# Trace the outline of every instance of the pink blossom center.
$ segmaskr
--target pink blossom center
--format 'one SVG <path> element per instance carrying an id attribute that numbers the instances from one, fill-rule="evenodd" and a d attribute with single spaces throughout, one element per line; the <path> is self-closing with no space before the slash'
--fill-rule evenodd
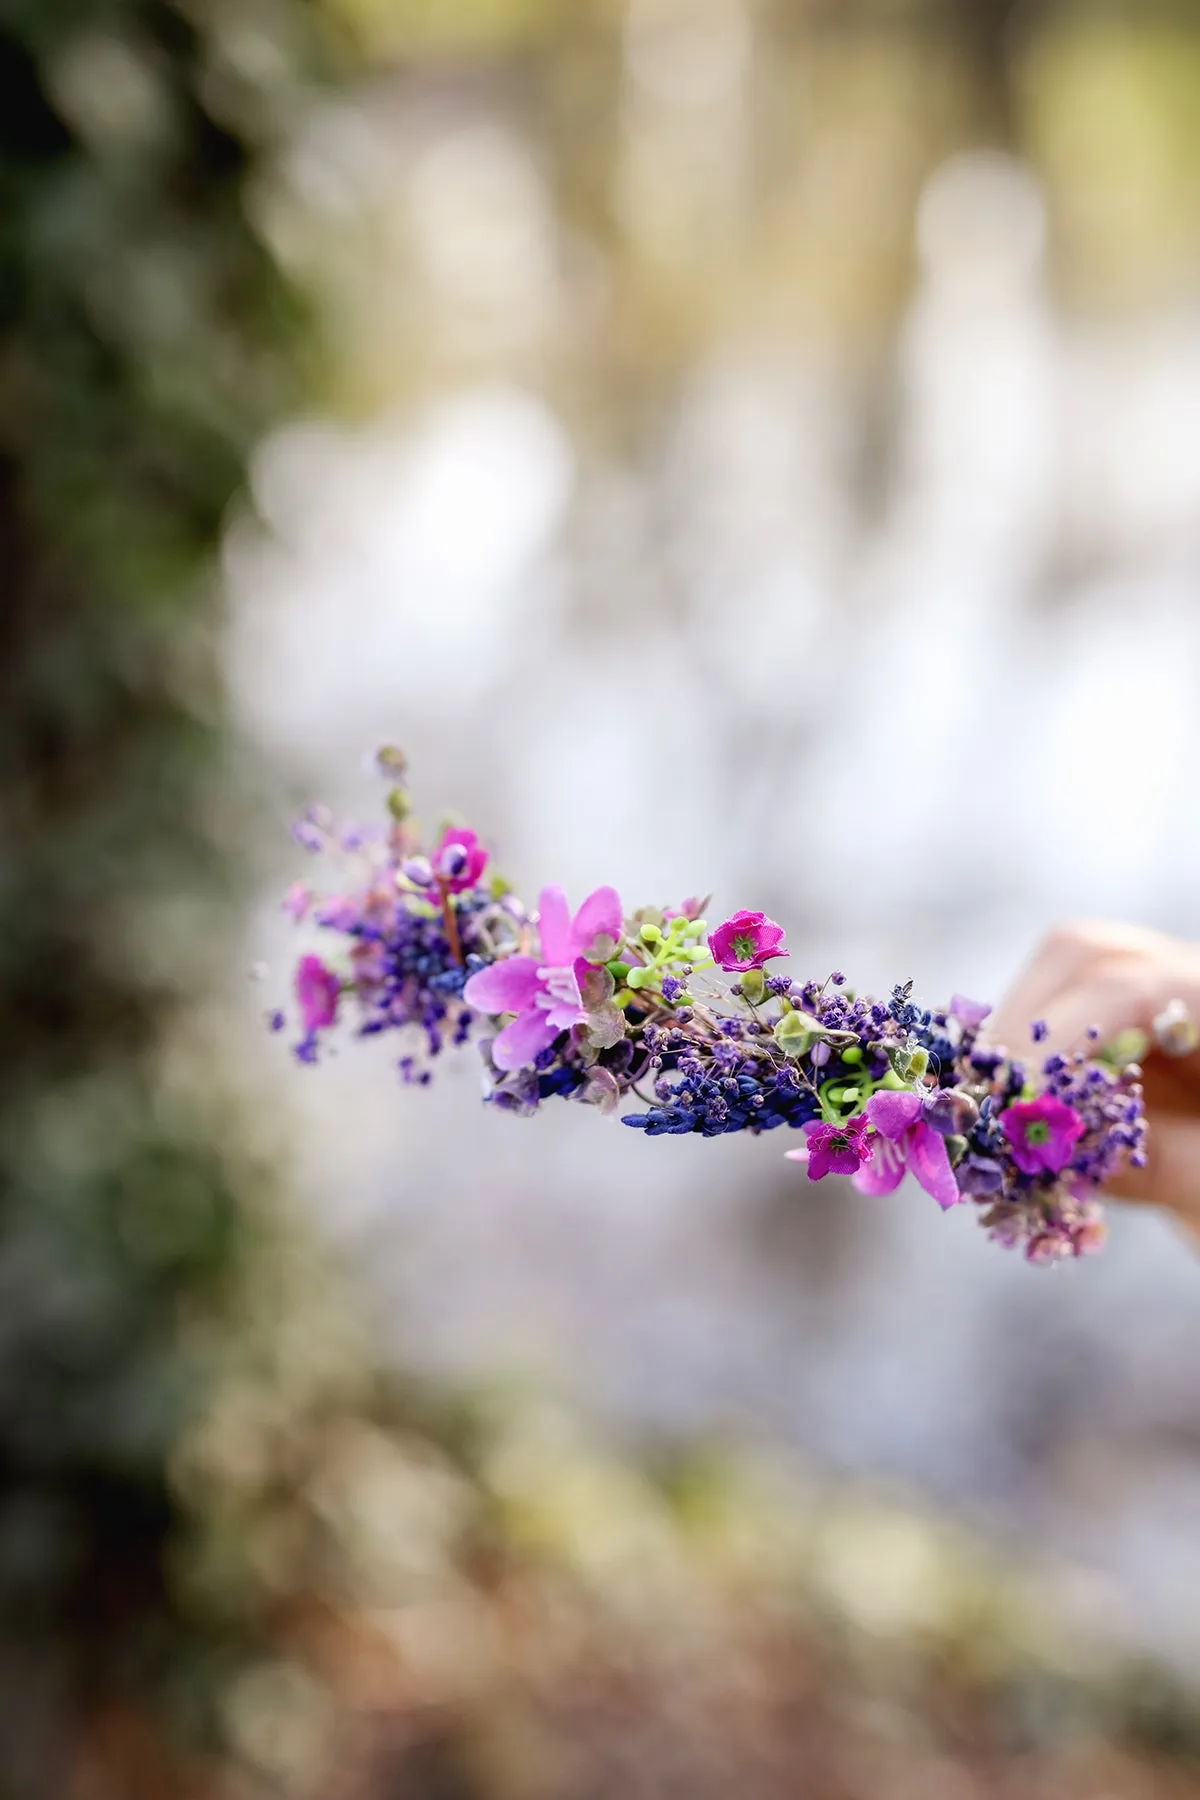
<path id="1" fill-rule="evenodd" d="M 581 1004 L 579 985 L 572 967 L 542 967 L 537 970 L 537 978 L 544 986 L 535 998 L 535 1005 L 548 1011 L 560 1006 L 577 1007 Z"/>

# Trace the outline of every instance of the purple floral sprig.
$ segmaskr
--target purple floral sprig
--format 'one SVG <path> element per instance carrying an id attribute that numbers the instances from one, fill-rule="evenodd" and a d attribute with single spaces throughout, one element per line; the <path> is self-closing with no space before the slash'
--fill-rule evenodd
<path id="1" fill-rule="evenodd" d="M 942 1011 L 915 1004 L 908 981 L 883 1001 L 855 994 L 838 970 L 819 983 L 767 968 L 789 957 L 783 928 L 760 912 L 739 910 L 710 930 L 698 900 L 627 914 L 614 887 L 599 887 L 573 912 L 562 887 L 546 886 L 533 913 L 490 868 L 490 856 L 473 830 L 448 824 L 428 847 L 400 785 L 388 794 L 389 824 L 375 831 L 337 827 L 324 808 L 309 809 L 293 830 L 301 846 L 348 859 L 348 879 L 322 898 L 298 881 L 283 902 L 291 917 L 337 935 L 343 949 L 331 962 L 309 950 L 299 958 L 295 978 L 299 1060 L 314 1063 L 350 1009 L 358 1037 L 398 1032 L 398 1067 L 405 1082 L 429 1083 L 432 1064 L 445 1049 L 474 1037 L 483 1058 L 487 1103 L 528 1116 L 551 1098 L 575 1099 L 621 1115 L 622 1123 L 650 1137 L 794 1130 L 804 1146 L 788 1153 L 814 1181 L 839 1173 L 871 1196 L 892 1193 L 908 1174 L 944 1209 L 972 1204 L 989 1235 L 1041 1264 L 1099 1249 L 1106 1233 L 1098 1193 L 1127 1164 L 1144 1166 L 1146 1130 L 1135 1042 L 1091 1055 L 1021 1057 L 985 1041 L 981 1030 L 991 1009 L 957 995 Z M 399 751 L 385 750 L 379 766 L 394 783 L 404 772 Z"/>

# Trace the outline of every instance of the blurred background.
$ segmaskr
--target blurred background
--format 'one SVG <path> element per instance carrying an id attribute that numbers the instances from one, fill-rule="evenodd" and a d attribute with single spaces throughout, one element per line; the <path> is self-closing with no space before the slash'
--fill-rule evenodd
<path id="1" fill-rule="evenodd" d="M 1200 1790 L 1200 1261 L 1163 1218 L 1118 1210 L 1107 1255 L 1075 1269 L 1033 1272 L 906 1189 L 893 1203 L 798 1183 L 773 1140 L 649 1143 L 566 1107 L 528 1128 L 478 1107 L 472 1055 L 405 1092 L 381 1044 L 352 1045 L 314 1074 L 264 1030 L 298 946 L 278 896 L 301 869 L 287 822 L 311 798 L 368 818 L 383 799 L 363 760 L 383 740 L 406 745 L 423 813 L 460 809 L 522 890 L 616 882 L 632 905 L 704 891 L 784 920 L 801 972 L 997 997 L 1044 928 L 1062 915 L 1116 914 L 1196 937 L 1200 743 L 1200 21 L 1188 6 L 981 0 L 3 0 L 0 4 L 0 1063 L 0 1798 L 63 1800 L 607 1800 L 608 1795 L 886 1800 L 1168 1800 Z"/>

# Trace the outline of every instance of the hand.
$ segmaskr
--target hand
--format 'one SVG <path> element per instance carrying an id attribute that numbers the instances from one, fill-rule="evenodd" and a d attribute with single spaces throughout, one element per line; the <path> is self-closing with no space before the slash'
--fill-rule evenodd
<path id="1" fill-rule="evenodd" d="M 1025 1059 L 1088 1047 L 1088 1027 L 1099 1026 L 1099 1044 L 1111 1041 L 1123 1027 L 1138 1027 L 1153 1038 L 1154 1021 L 1173 1000 L 1183 1001 L 1191 1018 L 1200 1024 L 1200 946 L 1126 924 L 1084 923 L 1062 926 L 1047 938 L 985 1030 L 990 1041 Z M 1144 1061 L 1144 1086 L 1149 1132 L 1147 1168 L 1125 1170 L 1111 1185 L 1116 1195 L 1170 1208 L 1200 1234 L 1200 1051 L 1173 1058 L 1152 1047 Z M 1046 1020 L 1048 1037 L 1033 1048 L 1029 1028 L 1036 1020 Z"/>

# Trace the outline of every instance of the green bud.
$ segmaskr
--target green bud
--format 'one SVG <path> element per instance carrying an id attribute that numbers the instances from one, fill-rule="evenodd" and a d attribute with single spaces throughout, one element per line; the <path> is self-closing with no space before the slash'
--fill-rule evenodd
<path id="1" fill-rule="evenodd" d="M 411 801 L 408 792 L 400 786 L 391 789 L 388 794 L 386 803 L 390 814 L 398 822 L 402 822 L 411 815 Z"/>
<path id="2" fill-rule="evenodd" d="M 740 980 L 743 996 L 753 1004 L 759 1004 L 765 996 L 765 978 L 761 969 L 751 969 L 743 973 Z"/>
<path id="3" fill-rule="evenodd" d="M 1103 1053 L 1104 1060 L 1120 1070 L 1132 1063 L 1142 1063 L 1147 1053 L 1150 1041 L 1147 1033 L 1134 1026 L 1120 1031 L 1106 1047 Z"/>
<path id="4" fill-rule="evenodd" d="M 894 1069 L 890 1068 L 876 1086 L 889 1091 L 904 1091 L 907 1085 Z"/>
<path id="5" fill-rule="evenodd" d="M 649 971 L 643 967 L 632 965 L 629 969 L 625 978 L 627 986 L 630 990 L 636 991 L 643 987 L 649 979 Z"/>
<path id="6" fill-rule="evenodd" d="M 643 941 L 653 944 L 659 942 L 662 937 L 662 932 L 658 925 L 651 923 L 644 923 L 640 929 L 640 935 Z"/>
<path id="7" fill-rule="evenodd" d="M 605 965 L 616 982 L 624 982 L 630 972 L 630 965 L 620 960 L 612 960 Z"/>
<path id="8" fill-rule="evenodd" d="M 860 1046 L 851 1046 L 840 1053 L 842 1061 L 849 1065 L 857 1065 L 863 1061 L 863 1052 Z"/>
<path id="9" fill-rule="evenodd" d="M 773 1039 L 785 1056 L 791 1059 L 799 1058 L 809 1050 L 816 1039 L 803 1014 L 792 1010 L 780 1017 L 773 1029 Z"/>
<path id="10" fill-rule="evenodd" d="M 892 1067 L 902 1079 L 902 1084 L 911 1084 L 921 1079 L 927 1071 L 929 1060 L 928 1053 L 924 1048 L 920 1047 L 912 1051 L 896 1050 L 891 1053 Z"/>

